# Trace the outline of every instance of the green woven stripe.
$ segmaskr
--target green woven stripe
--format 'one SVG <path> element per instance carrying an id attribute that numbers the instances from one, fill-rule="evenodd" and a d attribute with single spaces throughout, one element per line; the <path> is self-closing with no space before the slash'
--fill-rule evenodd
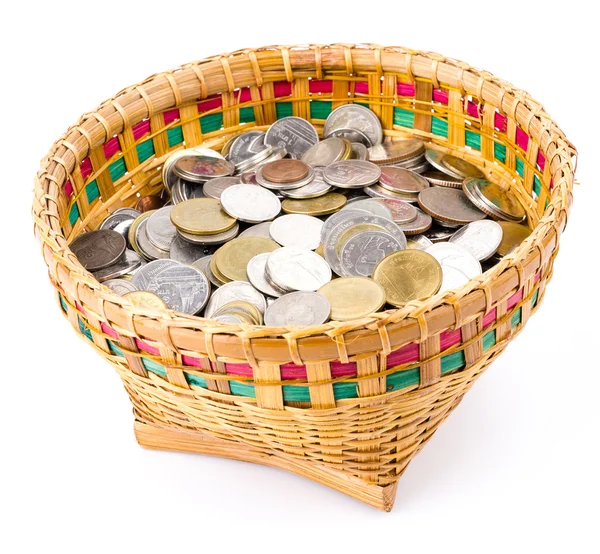
<path id="1" fill-rule="evenodd" d="M 91 182 L 85 187 L 87 199 L 89 204 L 91 204 L 94 200 L 98 198 L 100 194 L 96 180 L 94 180 Z"/>
<path id="2" fill-rule="evenodd" d="M 291 102 L 281 102 L 276 104 L 276 113 L 278 120 L 284 117 L 288 117 L 293 115 L 292 104 Z"/>
<path id="3" fill-rule="evenodd" d="M 436 117 L 432 117 L 432 133 L 436 135 L 447 137 L 448 135 L 448 125 L 447 121 L 441 119 Z"/>
<path id="4" fill-rule="evenodd" d="M 408 128 L 413 128 L 414 124 L 414 112 L 404 109 L 398 108 L 394 108 L 393 113 L 393 121 L 394 125 L 396 125 Z"/>
<path id="5" fill-rule="evenodd" d="M 109 165 L 109 170 L 112 181 L 114 182 L 124 175 L 127 171 L 124 158 L 121 158 Z"/>
<path id="6" fill-rule="evenodd" d="M 71 207 L 68 218 L 70 225 L 73 226 L 78 219 L 80 215 L 78 208 L 76 204 L 75 204 Z"/>
<path id="7" fill-rule="evenodd" d="M 223 124 L 223 117 L 222 113 L 216 113 L 200 117 L 200 125 L 202 133 L 207 133 L 215 131 L 221 128 Z"/>
<path id="8" fill-rule="evenodd" d="M 481 135 L 472 131 L 466 130 L 465 133 L 465 139 L 466 145 L 476 150 L 481 150 Z"/>
<path id="9" fill-rule="evenodd" d="M 522 177 L 524 176 L 524 172 L 525 166 L 524 162 L 521 158 L 517 157 L 516 160 L 516 170 L 518 174 Z"/>
<path id="10" fill-rule="evenodd" d="M 82 334 L 91 341 L 93 342 L 93 338 L 91 332 L 82 319 L 78 316 L 78 319 L 79 329 Z"/>
<path id="11" fill-rule="evenodd" d="M 154 156 L 155 152 L 152 140 L 151 139 L 141 143 L 136 146 L 137 153 L 140 163 L 143 162 L 153 156 Z"/>
<path id="12" fill-rule="evenodd" d="M 254 122 L 255 118 L 254 109 L 250 107 L 246 107 L 244 108 L 240 108 L 239 113 L 240 121 L 241 123 Z"/>
<path id="13" fill-rule="evenodd" d="M 59 292 L 59 300 L 61 307 L 65 313 L 68 313 L 68 306 L 64 299 L 64 297 Z"/>
<path id="14" fill-rule="evenodd" d="M 183 135 L 182 131 L 181 126 L 177 126 L 167 130 L 167 136 L 169 147 L 172 147 L 179 144 L 183 142 Z"/>
<path id="15" fill-rule="evenodd" d="M 505 145 L 499 143 L 495 143 L 494 146 L 494 157 L 498 160 L 504 163 L 506 160 L 506 149 Z"/>
<path id="16" fill-rule="evenodd" d="M 332 110 L 332 102 L 323 100 L 324 101 L 318 101 L 314 100 L 310 102 L 310 115 L 312 119 L 326 119 Z"/>
<path id="17" fill-rule="evenodd" d="M 534 175 L 533 184 L 533 192 L 537 195 L 539 196 L 540 195 L 541 187 L 541 182 L 537 175 Z"/>

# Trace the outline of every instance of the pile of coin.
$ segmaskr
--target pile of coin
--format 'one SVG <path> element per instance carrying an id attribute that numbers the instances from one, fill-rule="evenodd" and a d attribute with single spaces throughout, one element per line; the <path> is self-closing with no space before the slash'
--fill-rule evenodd
<path id="1" fill-rule="evenodd" d="M 96 230 L 80 235 L 69 245 L 84 267 L 108 287 L 140 308 L 169 309 L 235 325 L 304 326 L 363 318 L 377 311 L 460 287 L 516 248 L 532 231 L 523 223 L 526 212 L 509 188 L 490 181 L 480 169 L 466 160 L 428 148 L 419 139 L 385 139 L 380 121 L 371 109 L 350 103 L 333 110 L 325 122 L 322 141 L 311 123 L 299 117 L 283 117 L 265 131 L 254 129 L 231 137 L 219 151 L 199 147 L 174 152 L 162 166 L 164 196 L 140 197 L 135 208 L 120 208 L 108 216 Z"/>

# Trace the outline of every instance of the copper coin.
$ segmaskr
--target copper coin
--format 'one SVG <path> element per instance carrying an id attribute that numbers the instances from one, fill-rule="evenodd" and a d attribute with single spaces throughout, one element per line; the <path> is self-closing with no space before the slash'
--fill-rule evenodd
<path id="1" fill-rule="evenodd" d="M 462 190 L 438 187 L 430 187 L 420 192 L 418 196 L 418 202 L 421 209 L 436 219 L 450 223 L 459 224 L 465 224 L 485 218 L 486 214 L 473 205 Z"/>
<path id="2" fill-rule="evenodd" d="M 266 180 L 276 183 L 289 183 L 298 181 L 305 178 L 308 175 L 309 169 L 307 164 L 299 160 L 291 159 L 283 159 L 266 164 L 262 167 L 262 174 Z"/>
<path id="3" fill-rule="evenodd" d="M 159 196 L 155 195 L 147 195 L 139 198 L 135 205 L 135 209 L 142 213 L 153 210 L 156 210 L 164 206 L 165 200 Z"/>
<path id="4" fill-rule="evenodd" d="M 430 187 L 430 183 L 420 175 L 407 169 L 393 166 L 386 166 L 381 168 L 381 175 L 379 181 L 381 186 L 393 192 L 407 193 L 411 194 L 418 193 Z"/>

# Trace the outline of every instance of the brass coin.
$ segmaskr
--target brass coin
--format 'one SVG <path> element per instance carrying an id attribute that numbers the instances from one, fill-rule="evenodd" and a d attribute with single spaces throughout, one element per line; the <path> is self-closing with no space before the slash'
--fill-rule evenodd
<path id="1" fill-rule="evenodd" d="M 163 300 L 155 294 L 148 291 L 139 290 L 127 293 L 122 297 L 129 299 L 135 307 L 146 309 L 152 309 L 166 310 L 167 306 Z"/>
<path id="2" fill-rule="evenodd" d="M 451 171 L 459 175 L 464 178 L 475 178 L 482 179 L 486 177 L 481 170 L 471 163 L 467 161 L 452 155 L 447 154 L 442 157 L 442 164 Z"/>
<path id="3" fill-rule="evenodd" d="M 324 258 L 325 257 L 324 250 L 324 244 L 321 243 L 314 252 L 320 256 Z"/>
<path id="4" fill-rule="evenodd" d="M 282 203 L 282 211 L 289 214 L 302 214 L 315 216 L 331 214 L 338 211 L 345 205 L 347 200 L 344 195 L 337 193 L 330 193 L 316 198 L 296 200 L 294 199 L 285 199 Z"/>
<path id="5" fill-rule="evenodd" d="M 236 219 L 230 216 L 223 211 L 218 200 L 211 198 L 199 198 L 185 201 L 174 206 L 170 214 L 171 221 L 179 230 L 188 233 L 202 235 L 208 235 L 221 233 L 233 227 L 236 223 Z"/>
<path id="6" fill-rule="evenodd" d="M 280 248 L 279 244 L 272 240 L 258 237 L 241 237 L 230 241 L 217 250 L 213 256 L 217 269 L 227 280 L 244 281 L 248 281 L 246 269 L 249 261 L 256 255 L 267 252 L 271 252 Z"/>
<path id="7" fill-rule="evenodd" d="M 423 141 L 415 139 L 407 139 L 405 140 L 395 140 L 390 142 L 386 142 L 369 148 L 369 160 L 379 165 L 395 163 L 419 156 L 425 149 Z"/>
<path id="8" fill-rule="evenodd" d="M 218 249 L 212 256 L 209 263 L 209 267 L 210 271 L 217 282 L 219 286 L 221 286 L 231 281 L 231 280 L 224 276 L 219 270 L 217 263 L 217 258 L 216 253 L 217 255 Z"/>
<path id="9" fill-rule="evenodd" d="M 418 202 L 421 209 L 437 220 L 444 221 L 453 224 L 466 224 L 477 220 L 484 219 L 486 214 L 479 209 L 470 200 L 462 190 L 439 187 L 431 187 L 420 192 L 418 196 Z"/>
<path id="10" fill-rule="evenodd" d="M 353 155 L 352 143 L 348 140 L 346 139 L 341 139 L 344 140 L 344 145 L 345 149 L 343 154 L 341 160 L 347 160 L 352 159 Z"/>
<path id="11" fill-rule="evenodd" d="M 143 196 L 138 199 L 134 208 L 142 213 L 156 210 L 164 206 L 165 200 L 159 196 L 155 195 L 146 195 L 148 196 Z"/>
<path id="12" fill-rule="evenodd" d="M 234 300 L 220 307 L 211 317 L 213 319 L 225 313 L 234 313 L 237 315 L 241 313 L 250 319 L 251 324 L 258 325 L 262 325 L 263 319 L 261 312 L 256 306 L 249 302 L 240 300 Z"/>
<path id="13" fill-rule="evenodd" d="M 471 201 L 483 212 L 493 218 L 517 222 L 521 222 L 525 216 L 525 211 L 514 193 L 508 189 L 484 179 L 466 179 L 463 184 L 463 191 Z"/>
<path id="14" fill-rule="evenodd" d="M 320 288 L 317 292 L 329 300 L 331 307 L 330 320 L 345 321 L 366 317 L 378 311 L 386 303 L 386 294 L 384 289 L 380 284 L 369 278 L 352 276 L 354 277 L 342 277 L 331 281 Z"/>
<path id="15" fill-rule="evenodd" d="M 514 250 L 531 234 L 532 230 L 528 227 L 524 225 L 512 222 L 502 221 L 498 222 L 502 229 L 503 233 L 502 239 L 495 255 L 502 257 L 509 254 Z"/>
<path id="16" fill-rule="evenodd" d="M 129 229 L 128 234 L 128 241 L 134 251 L 145 259 L 147 259 L 146 255 L 142 252 L 136 240 L 136 233 L 138 228 L 142 222 L 153 214 L 157 210 L 150 210 L 137 217 L 133 222 Z"/>
<path id="17" fill-rule="evenodd" d="M 262 174 L 265 179 L 271 182 L 278 183 L 292 183 L 303 179 L 309 174 L 309 168 L 307 164 L 299 160 L 291 159 L 283 159 L 265 164 L 262 168 Z"/>
<path id="18" fill-rule="evenodd" d="M 358 233 L 365 231 L 386 231 L 381 227 L 374 224 L 365 223 L 352 226 L 346 230 L 340 235 L 336 244 L 336 251 L 339 257 L 341 252 L 342 248 L 346 241 Z"/>
<path id="19" fill-rule="evenodd" d="M 400 307 L 410 301 L 428 297 L 438 292 L 441 286 L 443 275 L 441 265 L 432 255 L 420 250 L 408 249 L 394 252 L 380 261 L 373 271 L 373 279 L 384 287 L 387 302 L 393 306 Z"/>
<path id="20" fill-rule="evenodd" d="M 462 186 L 464 179 L 461 178 L 459 179 L 452 177 L 440 171 L 434 170 L 429 170 L 421 175 L 433 185 L 452 188 L 462 188 Z"/>

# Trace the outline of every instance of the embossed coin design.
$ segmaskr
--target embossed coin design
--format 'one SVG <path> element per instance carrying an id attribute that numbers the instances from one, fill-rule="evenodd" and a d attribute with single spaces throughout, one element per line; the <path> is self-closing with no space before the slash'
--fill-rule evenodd
<path id="1" fill-rule="evenodd" d="M 381 203 L 387 207 L 391 214 L 394 222 L 398 224 L 406 224 L 415 221 L 418 213 L 416 208 L 412 205 L 404 201 L 391 199 L 378 199 L 376 201 Z"/>
<path id="2" fill-rule="evenodd" d="M 267 273 L 271 280 L 281 289 L 289 292 L 294 291 L 315 291 L 326 283 L 330 281 L 332 276 L 331 269 L 325 260 L 310 250 L 293 247 L 284 247 L 274 251 L 269 257 L 266 266 Z"/>
<path id="3" fill-rule="evenodd" d="M 382 141 L 383 133 L 381 123 L 373 111 L 363 106 L 356 104 L 345 104 L 332 111 L 327 118 L 324 128 L 324 136 L 329 136 L 333 130 L 341 128 L 348 129 L 357 129 L 366 135 L 369 139 L 372 145 L 379 145 Z"/>
<path id="4" fill-rule="evenodd" d="M 457 231 L 450 238 L 448 242 L 461 245 L 480 261 L 488 260 L 497 250 L 502 240 L 502 227 L 496 222 L 492 220 L 482 220 L 476 221 L 464 226 Z"/>
<path id="5" fill-rule="evenodd" d="M 258 223 L 270 220 L 277 216 L 281 210 L 281 202 L 272 192 L 256 185 L 235 185 L 225 190 L 221 196 L 221 203 L 225 211 L 233 217 L 249 223 Z"/>
<path id="6" fill-rule="evenodd" d="M 130 292 L 136 291 L 137 289 L 133 284 L 133 283 L 124 279 L 120 279 L 111 279 L 104 282 L 103 284 L 108 287 L 111 291 L 120 296 L 122 296 Z"/>
<path id="7" fill-rule="evenodd" d="M 248 279 L 253 286 L 261 292 L 272 297 L 278 297 L 282 295 L 281 291 L 270 284 L 266 278 L 266 263 L 270 253 L 269 252 L 256 255 L 249 261 L 246 267 Z"/>
<path id="8" fill-rule="evenodd" d="M 323 176 L 326 182 L 332 185 L 342 188 L 362 188 L 377 182 L 381 175 L 381 169 L 371 162 L 359 160 L 342 160 L 328 165 L 323 172 Z"/>
<path id="9" fill-rule="evenodd" d="M 291 116 L 279 119 L 272 124 L 266 134 L 264 139 L 266 144 L 276 147 L 282 147 L 294 158 L 299 158 L 311 147 L 319 142 L 319 138 L 316 130 L 308 121 L 299 117 Z"/>
<path id="10" fill-rule="evenodd" d="M 462 190 L 447 188 L 435 187 L 431 187 L 420 192 L 418 198 L 418 202 L 421 209 L 437 220 L 440 220 L 455 224 L 465 224 L 485 218 L 486 214 L 473 205 Z"/>
<path id="11" fill-rule="evenodd" d="M 170 218 L 173 225 L 178 229 L 187 233 L 202 235 L 208 235 L 222 233 L 233 227 L 236 223 L 235 219 L 222 210 L 219 201 L 213 198 L 200 198 L 189 200 L 173 207 L 171 213 Z"/>
<path id="12" fill-rule="evenodd" d="M 113 264 L 125 253 L 126 243 L 125 238 L 120 234 L 111 230 L 96 230 L 81 235 L 72 242 L 69 247 L 83 266 L 89 271 L 97 271 Z"/>
<path id="13" fill-rule="evenodd" d="M 347 321 L 367 316 L 380 310 L 386 301 L 386 294 L 384 288 L 374 280 L 363 277 L 342 277 L 328 283 L 319 289 L 318 293 L 328 299 L 331 306 L 331 320 Z"/>
<path id="14" fill-rule="evenodd" d="M 402 249 L 402 245 L 400 241 L 390 234 L 382 231 L 364 231 L 356 234 L 348 239 L 341 247 L 340 260 L 341 269 L 344 276 L 355 276 L 370 277 L 375 267 L 383 258 L 391 253 Z"/>
<path id="15" fill-rule="evenodd" d="M 147 237 L 152 244 L 157 248 L 164 251 L 168 251 L 171 243 L 175 236 L 177 231 L 171 220 L 171 213 L 174 207 L 172 206 L 166 206 L 153 213 L 146 222 L 145 230 Z"/>
<path id="16" fill-rule="evenodd" d="M 188 181 L 197 182 L 203 182 L 211 178 L 227 176 L 233 174 L 235 170 L 234 164 L 228 161 L 210 156 L 194 155 L 186 155 L 177 159 L 174 163 L 173 170 L 177 176 Z"/>
<path id="17" fill-rule="evenodd" d="M 272 327 L 285 327 L 308 326 L 320 325 L 328 320 L 331 309 L 329 302 L 323 295 L 312 292 L 304 292 L 300 291 L 287 294 L 273 302 L 267 309 L 265 315 L 265 325 Z"/>

